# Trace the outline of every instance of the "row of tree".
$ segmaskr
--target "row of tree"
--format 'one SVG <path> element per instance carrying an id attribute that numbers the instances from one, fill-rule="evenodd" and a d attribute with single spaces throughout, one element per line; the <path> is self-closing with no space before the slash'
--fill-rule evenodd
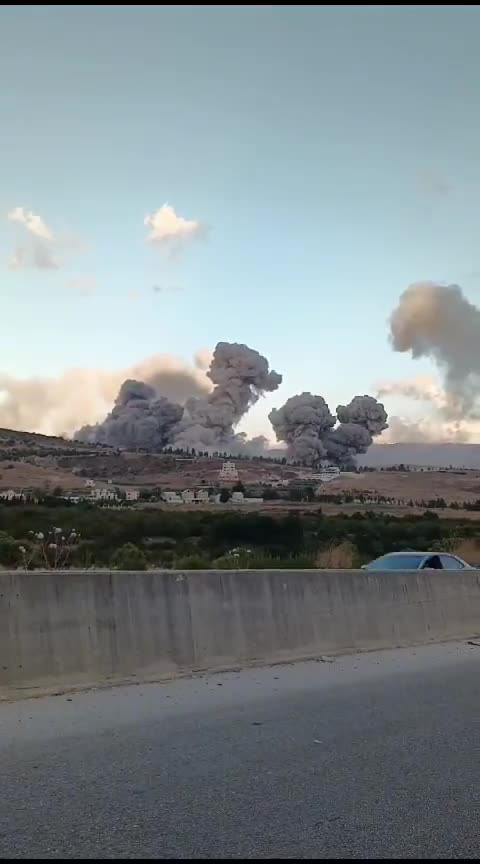
<path id="1" fill-rule="evenodd" d="M 55 509 L 55 529 L 52 529 L 52 510 L 47 506 L 0 507 L 0 565 L 5 566 L 45 566 L 45 556 L 63 557 L 61 543 L 69 545 L 64 564 L 75 567 L 118 566 L 122 548 L 131 544 L 140 552 L 146 566 L 186 566 L 182 563 L 193 556 L 210 563 L 223 558 L 234 548 L 246 549 L 270 562 L 298 559 L 300 555 L 314 561 L 320 552 L 348 543 L 358 552 L 358 563 L 363 563 L 386 552 L 408 549 L 446 548 L 464 538 L 480 539 L 480 526 L 472 520 L 439 517 L 438 511 L 427 511 L 423 515 L 399 517 L 371 512 L 325 516 L 319 509 L 303 514 L 293 511 L 278 518 L 264 514 L 222 510 L 214 512 L 202 510 L 184 512 L 149 509 L 100 510 L 88 507 L 60 508 Z M 38 534 L 44 538 L 39 545 Z"/>

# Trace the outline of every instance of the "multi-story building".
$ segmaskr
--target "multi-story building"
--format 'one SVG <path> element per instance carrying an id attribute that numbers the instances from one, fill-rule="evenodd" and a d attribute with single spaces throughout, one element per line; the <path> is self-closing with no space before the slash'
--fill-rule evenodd
<path id="1" fill-rule="evenodd" d="M 227 461 L 223 463 L 222 467 L 219 472 L 219 477 L 221 480 L 232 481 L 237 481 L 239 478 L 239 474 L 235 464 L 233 461 Z"/>

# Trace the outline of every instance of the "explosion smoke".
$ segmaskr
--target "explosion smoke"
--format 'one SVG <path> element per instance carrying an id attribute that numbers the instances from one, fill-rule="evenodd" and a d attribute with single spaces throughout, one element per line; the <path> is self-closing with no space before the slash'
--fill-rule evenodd
<path id="1" fill-rule="evenodd" d="M 390 337 L 394 350 L 400 352 L 411 352 L 413 358 L 424 356 L 430 357 L 444 373 L 446 394 L 448 398 L 448 413 L 450 417 L 475 416 L 477 399 L 480 393 L 480 310 L 465 298 L 459 286 L 425 282 L 411 284 L 401 296 L 397 308 L 393 311 L 390 321 Z"/>
<path id="2" fill-rule="evenodd" d="M 338 425 L 327 437 L 325 443 L 328 459 L 334 463 L 346 467 L 355 465 L 355 455 L 361 454 L 366 452 L 373 442 L 373 437 L 369 431 L 362 426 L 355 423 L 345 422 Z"/>
<path id="3" fill-rule="evenodd" d="M 373 437 L 387 428 L 387 415 L 382 404 L 371 396 L 357 396 L 346 406 L 338 405 L 337 410 L 338 426 L 333 428 L 336 421 L 323 397 L 306 393 L 289 398 L 280 409 L 274 409 L 270 412 L 269 417 L 278 440 L 286 442 L 290 459 L 314 466 L 325 460 L 344 466 L 353 465 L 355 454 L 364 453 L 372 443 Z"/>
<path id="4" fill-rule="evenodd" d="M 149 357 L 125 369 L 109 370 L 92 368 L 67 370 L 58 378 L 17 378 L 0 373 L 0 427 L 71 437 L 82 424 L 95 424 L 110 411 L 122 382 L 127 379 L 139 380 L 151 385 L 157 394 L 183 405 L 187 398 L 207 394 L 210 388 L 210 383 L 205 374 L 205 352 L 195 355 L 195 365 L 190 365 L 171 355 L 160 354 Z"/>
<path id="5" fill-rule="evenodd" d="M 83 427 L 76 436 L 79 440 L 102 443 L 113 446 L 124 446 L 131 449 L 141 448 L 152 449 L 162 448 L 168 441 L 171 430 L 181 418 L 183 412 L 181 406 L 163 397 L 157 397 L 155 389 L 144 382 L 128 379 L 122 384 L 113 409 L 101 424 Z"/>
<path id="6" fill-rule="evenodd" d="M 354 397 L 348 405 L 341 405 L 337 406 L 337 416 L 341 424 L 357 425 L 363 428 L 369 432 L 372 437 L 378 435 L 388 427 L 387 414 L 384 408 L 383 404 L 379 403 L 375 398 L 368 395 L 358 396 Z"/>
<path id="7" fill-rule="evenodd" d="M 215 387 L 207 396 L 187 398 L 183 407 L 166 399 L 159 389 L 139 381 L 129 380 L 123 383 L 112 411 L 102 423 L 81 429 L 76 435 L 79 439 L 122 446 L 162 449 L 167 443 L 179 448 L 205 451 L 226 450 L 233 452 L 257 452 L 263 448 L 263 437 L 248 443 L 244 435 L 235 433 L 234 428 L 248 410 L 264 392 L 276 390 L 283 378 L 269 367 L 267 359 L 246 345 L 221 342 L 216 346 L 207 375 Z"/>
<path id="8" fill-rule="evenodd" d="M 323 440 L 324 436 L 335 424 L 335 417 L 331 414 L 328 406 L 323 397 L 314 395 L 308 392 L 303 393 L 289 398 L 281 408 L 272 410 L 268 416 L 278 441 L 284 441 L 288 446 L 289 456 L 295 461 L 299 461 L 314 465 L 328 454 Z"/>
<path id="9" fill-rule="evenodd" d="M 256 351 L 243 344 L 221 342 L 217 344 L 207 376 L 214 385 L 213 391 L 206 398 L 192 398 L 187 400 L 182 420 L 173 432 L 175 446 L 183 448 L 195 448 L 209 451 L 231 447 L 235 443 L 242 450 L 243 439 L 234 433 L 234 428 L 249 409 L 264 392 L 271 392 L 277 389 L 283 377 L 269 368 L 268 360 Z"/>

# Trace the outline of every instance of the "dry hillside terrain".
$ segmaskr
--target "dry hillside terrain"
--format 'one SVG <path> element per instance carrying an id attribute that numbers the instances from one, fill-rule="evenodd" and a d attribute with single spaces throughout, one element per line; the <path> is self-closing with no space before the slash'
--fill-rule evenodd
<path id="1" fill-rule="evenodd" d="M 59 438 L 0 429 L 0 490 L 53 489 L 58 486 L 67 492 L 85 490 L 87 479 L 93 480 L 100 485 L 110 482 L 121 487 L 133 486 L 142 489 L 180 490 L 233 485 L 218 478 L 224 458 L 187 457 L 155 453 L 129 452 L 78 443 Z M 480 498 L 480 470 L 457 470 L 407 471 L 370 470 L 363 473 L 344 473 L 337 479 L 322 485 L 319 491 L 325 495 L 350 495 L 355 500 L 337 505 L 321 502 L 325 512 L 358 509 L 359 504 L 366 507 L 372 505 L 381 506 L 391 511 L 408 509 L 433 499 L 443 498 L 447 504 L 454 502 L 473 502 Z M 298 474 L 306 471 L 264 460 L 235 460 L 242 483 L 256 494 L 264 487 L 281 480 L 296 482 Z M 301 507 L 305 505 L 286 502 L 265 502 L 264 508 L 275 511 L 283 507 Z M 319 481 L 297 481 L 309 483 L 316 489 Z M 280 494 L 285 494 L 285 489 L 280 488 Z"/>

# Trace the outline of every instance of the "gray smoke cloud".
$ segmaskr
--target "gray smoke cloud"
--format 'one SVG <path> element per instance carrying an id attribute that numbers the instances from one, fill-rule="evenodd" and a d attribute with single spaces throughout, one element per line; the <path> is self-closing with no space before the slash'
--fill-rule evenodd
<path id="1" fill-rule="evenodd" d="M 289 458 L 314 467 L 325 460 L 343 466 L 354 465 L 354 456 L 365 452 L 373 441 L 373 437 L 388 427 L 387 416 L 383 405 L 371 396 L 357 396 L 346 406 L 341 405 L 337 406 L 337 418 L 331 414 L 328 406 L 323 397 L 309 393 L 302 393 L 289 399 L 281 408 L 271 410 L 269 417 L 278 440 L 287 443 Z M 338 418 L 339 424 L 333 429 Z"/>
<path id="2" fill-rule="evenodd" d="M 374 398 L 368 395 L 359 395 L 354 397 L 348 405 L 341 405 L 337 406 L 337 416 L 341 424 L 351 424 L 360 426 L 369 432 L 372 437 L 378 435 L 388 427 L 387 414 L 383 405 Z"/>
<path id="3" fill-rule="evenodd" d="M 206 395 L 212 387 L 204 369 L 208 363 L 208 352 L 203 351 L 195 356 L 195 363 L 191 365 L 176 357 L 163 354 L 154 355 L 127 368 L 114 370 L 89 368 L 67 370 L 58 377 L 42 377 L 20 378 L 0 373 L 0 427 L 72 437 L 78 429 L 86 424 L 95 425 L 111 411 L 122 382 L 128 378 L 145 382 L 154 388 L 157 396 L 162 395 L 171 401 L 183 404 L 188 397 Z"/>
<path id="4" fill-rule="evenodd" d="M 413 358 L 430 357 L 443 373 L 445 389 L 448 399 L 447 412 L 450 417 L 477 416 L 480 391 L 480 310 L 466 299 L 459 285 L 443 285 L 432 282 L 419 282 L 409 286 L 401 296 L 399 303 L 390 318 L 390 339 L 394 350 L 400 352 L 410 352 Z"/>
<path id="5" fill-rule="evenodd" d="M 83 440 L 120 446 L 160 449 L 167 444 L 183 449 L 193 449 L 210 452 L 216 451 L 254 455 L 265 451 L 266 441 L 262 436 L 249 442 L 244 434 L 235 432 L 236 426 L 248 410 L 264 393 L 276 390 L 281 382 L 281 376 L 269 368 L 268 361 L 258 352 L 243 344 L 219 342 L 213 354 L 206 376 L 214 387 L 209 394 L 197 396 L 188 395 L 183 406 L 166 398 L 165 375 L 159 381 L 154 373 L 150 375 L 148 385 L 138 380 L 128 380 L 123 383 L 112 411 L 102 423 L 80 429 L 74 436 Z M 207 361 L 204 353 L 196 359 L 198 367 L 204 369 Z M 205 393 L 205 386 L 200 392 Z"/>
<path id="6" fill-rule="evenodd" d="M 191 398 L 186 401 L 183 417 L 174 432 L 174 443 L 176 447 L 201 449 L 209 451 L 220 449 L 240 447 L 237 452 L 242 452 L 242 447 L 245 443 L 243 437 L 235 435 L 234 428 L 254 403 L 266 392 L 272 392 L 278 388 L 283 377 L 270 368 L 267 359 L 258 352 L 243 344 L 220 342 L 216 346 L 207 376 L 214 385 L 212 392 L 205 398 Z"/>
<path id="7" fill-rule="evenodd" d="M 288 399 L 281 408 L 272 410 L 268 416 L 278 440 L 287 443 L 289 455 L 294 461 L 300 461 L 312 465 L 326 457 L 327 451 L 323 440 L 326 434 L 334 425 L 336 421 L 323 397 L 314 395 L 309 392 L 304 392 Z"/>
<path id="8" fill-rule="evenodd" d="M 326 439 L 325 443 L 328 459 L 334 463 L 344 467 L 355 466 L 355 456 L 366 452 L 373 442 L 373 436 L 365 427 L 352 422 L 339 423 L 340 424 L 330 432 Z"/>
<path id="9" fill-rule="evenodd" d="M 121 446 L 131 449 L 141 448 L 152 449 L 161 449 L 168 441 L 171 430 L 181 418 L 183 411 L 182 407 L 162 396 L 158 397 L 154 388 L 144 382 L 128 379 L 122 384 L 113 408 L 102 423 L 84 427 L 77 432 L 76 439 L 91 443 L 95 442 L 113 446 Z"/>

